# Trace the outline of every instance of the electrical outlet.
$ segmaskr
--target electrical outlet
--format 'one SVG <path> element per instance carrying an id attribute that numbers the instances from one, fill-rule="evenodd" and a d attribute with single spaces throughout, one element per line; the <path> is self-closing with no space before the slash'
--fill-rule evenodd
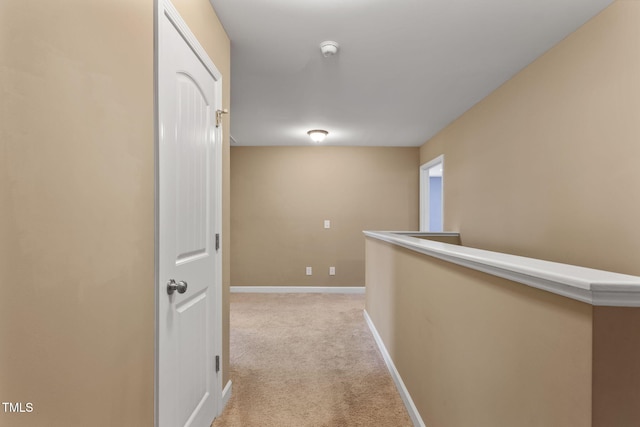
<path id="1" fill-rule="evenodd" d="M 329 220 L 324 220 L 324 228 L 326 229 L 330 229 L 331 227 L 331 221 Z"/>
<path id="2" fill-rule="evenodd" d="M 330 276 L 334 276 L 336 273 L 335 268 L 334 266 L 330 266 L 329 269 L 329 274 Z"/>
<path id="3" fill-rule="evenodd" d="M 311 276 L 312 274 L 312 267 L 306 267 L 306 274 L 307 276 Z"/>

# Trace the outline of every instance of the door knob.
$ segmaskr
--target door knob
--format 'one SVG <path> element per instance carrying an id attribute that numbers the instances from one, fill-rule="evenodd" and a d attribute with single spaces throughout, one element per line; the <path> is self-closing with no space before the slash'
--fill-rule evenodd
<path id="1" fill-rule="evenodd" d="M 177 284 L 174 279 L 170 279 L 167 283 L 167 292 L 170 296 L 171 295 L 176 291 L 180 294 L 182 294 L 186 292 L 188 285 L 188 283 L 184 281 L 179 281 Z"/>

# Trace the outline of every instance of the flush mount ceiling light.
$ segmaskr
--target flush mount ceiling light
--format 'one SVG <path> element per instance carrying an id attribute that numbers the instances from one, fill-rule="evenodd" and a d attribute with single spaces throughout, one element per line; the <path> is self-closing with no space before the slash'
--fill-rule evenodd
<path id="1" fill-rule="evenodd" d="M 321 130 L 317 129 L 315 130 L 309 130 L 307 133 L 312 140 L 314 142 L 319 143 L 323 141 L 329 133 L 325 130 Z"/>

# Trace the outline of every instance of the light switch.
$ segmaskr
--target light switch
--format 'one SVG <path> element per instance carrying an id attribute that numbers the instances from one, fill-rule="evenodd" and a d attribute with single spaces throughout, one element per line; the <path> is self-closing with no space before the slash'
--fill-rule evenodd
<path id="1" fill-rule="evenodd" d="M 326 229 L 330 229 L 331 227 L 331 221 L 329 220 L 324 220 L 324 228 Z"/>

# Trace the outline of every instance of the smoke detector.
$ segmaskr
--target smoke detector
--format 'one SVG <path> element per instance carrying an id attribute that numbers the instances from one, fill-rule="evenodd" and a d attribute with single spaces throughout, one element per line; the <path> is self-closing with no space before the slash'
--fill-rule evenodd
<path id="1" fill-rule="evenodd" d="M 335 55 L 338 51 L 339 47 L 338 43 L 334 41 L 325 41 L 321 43 L 320 44 L 320 48 L 322 53 L 324 57 L 327 57 Z"/>

